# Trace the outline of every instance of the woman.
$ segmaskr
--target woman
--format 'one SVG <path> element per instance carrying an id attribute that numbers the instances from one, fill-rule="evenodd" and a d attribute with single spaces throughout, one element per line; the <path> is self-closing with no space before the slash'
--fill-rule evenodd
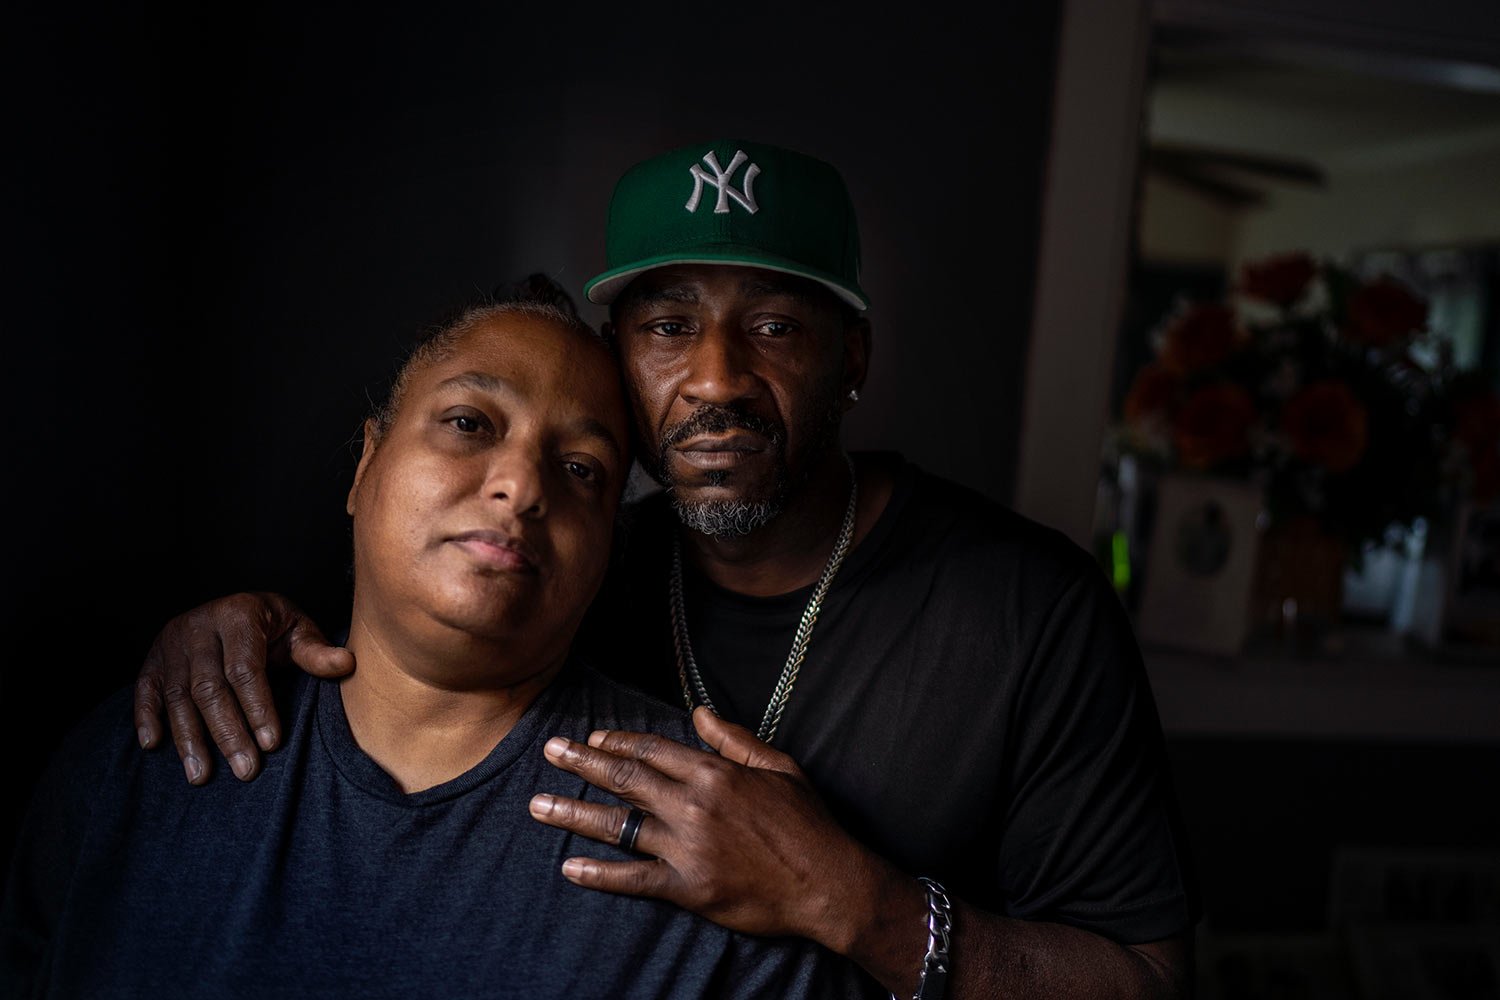
<path id="1" fill-rule="evenodd" d="M 44 996 L 488 996 L 567 997 L 828 996 L 852 990 L 847 967 L 809 945 L 742 937 L 662 902 L 588 892 L 561 878 L 563 860 L 585 850 L 571 834 L 532 822 L 527 803 L 539 790 L 606 801 L 607 796 L 545 762 L 542 742 L 556 733 L 583 742 L 594 729 L 642 729 L 694 743 L 686 715 L 609 682 L 569 656 L 570 642 L 607 568 L 612 523 L 629 468 L 626 413 L 616 367 L 604 345 L 574 316 L 553 306 L 516 302 L 473 308 L 418 346 L 395 379 L 390 398 L 365 423 L 363 451 L 346 507 L 353 520 L 355 583 L 348 644 L 360 669 L 338 683 L 287 671 L 276 699 L 292 729 L 251 785 L 225 779 L 190 788 L 170 757 L 137 749 L 125 690 L 74 731 L 40 790 L 21 837 L 5 900 L 0 993 Z"/>

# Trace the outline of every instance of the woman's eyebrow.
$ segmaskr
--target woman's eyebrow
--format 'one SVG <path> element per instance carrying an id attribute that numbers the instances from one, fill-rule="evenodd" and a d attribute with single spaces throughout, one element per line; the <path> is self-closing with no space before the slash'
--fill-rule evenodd
<path id="1" fill-rule="evenodd" d="M 606 426 L 600 421 L 591 417 L 584 417 L 575 422 L 573 429 L 578 434 L 598 441 L 612 452 L 616 459 L 624 458 L 624 451 L 620 444 Z"/>
<path id="2" fill-rule="evenodd" d="M 502 377 L 486 372 L 474 370 L 460 373 L 438 383 L 437 390 L 460 388 L 472 389 L 501 397 L 519 398 L 519 394 L 513 383 Z M 581 416 L 568 422 L 567 430 L 573 434 L 597 440 L 610 450 L 617 458 L 622 458 L 625 453 L 620 443 L 604 422 L 589 416 Z"/>
<path id="3" fill-rule="evenodd" d="M 475 370 L 471 370 L 453 376 L 443 381 L 436 387 L 440 390 L 451 388 L 469 388 L 492 394 L 514 397 L 517 393 L 515 386 L 508 380 L 494 374 Z"/>

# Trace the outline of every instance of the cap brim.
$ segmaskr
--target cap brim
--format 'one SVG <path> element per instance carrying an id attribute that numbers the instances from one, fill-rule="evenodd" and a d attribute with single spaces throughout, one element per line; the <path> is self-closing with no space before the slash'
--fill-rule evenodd
<path id="1" fill-rule="evenodd" d="M 677 264 L 699 264 L 750 267 L 803 277 L 823 285 L 856 310 L 863 311 L 869 309 L 869 301 L 860 289 L 848 285 L 831 275 L 770 254 L 738 253 L 704 255 L 699 249 L 696 253 L 660 255 L 609 270 L 590 280 L 585 286 L 585 297 L 592 303 L 610 305 L 630 282 L 647 271 Z"/>

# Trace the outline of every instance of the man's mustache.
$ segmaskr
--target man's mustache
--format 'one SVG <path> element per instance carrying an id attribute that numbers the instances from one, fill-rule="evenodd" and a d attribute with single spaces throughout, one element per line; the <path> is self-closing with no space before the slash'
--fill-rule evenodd
<path id="1" fill-rule="evenodd" d="M 705 404 L 694 411 L 682 421 L 669 429 L 662 439 L 662 453 L 685 440 L 701 434 L 715 434 L 737 429 L 747 430 L 766 438 L 774 449 L 779 447 L 785 439 L 784 427 L 778 422 L 733 408 L 714 404 Z"/>

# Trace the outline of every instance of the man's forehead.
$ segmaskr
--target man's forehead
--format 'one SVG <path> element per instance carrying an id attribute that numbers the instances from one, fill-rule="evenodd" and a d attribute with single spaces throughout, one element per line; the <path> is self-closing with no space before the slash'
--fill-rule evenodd
<path id="1" fill-rule="evenodd" d="M 640 276 L 627 288 L 621 298 L 629 302 L 647 302 L 660 301 L 696 304 L 712 293 L 732 292 L 743 298 L 789 297 L 811 305 L 828 303 L 832 296 L 815 283 L 801 277 L 756 267 L 717 264 L 713 265 L 678 265 L 656 269 Z"/>

